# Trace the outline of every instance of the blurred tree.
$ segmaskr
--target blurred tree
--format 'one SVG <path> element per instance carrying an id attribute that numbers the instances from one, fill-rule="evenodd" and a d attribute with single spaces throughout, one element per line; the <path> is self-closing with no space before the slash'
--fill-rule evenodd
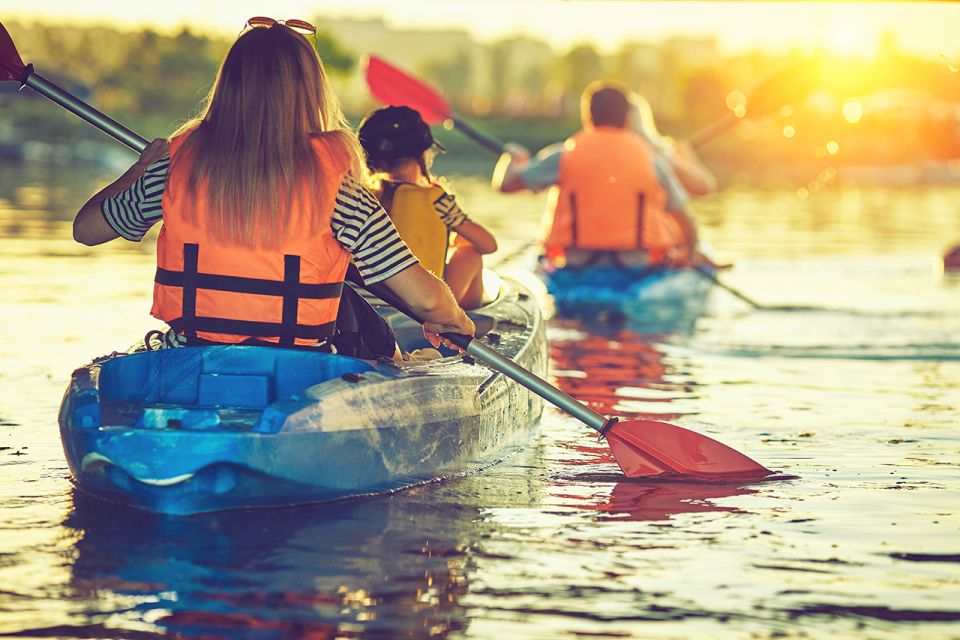
<path id="1" fill-rule="evenodd" d="M 118 115 L 140 123 L 148 135 L 168 135 L 180 124 L 198 112 L 200 103 L 212 85 L 225 47 L 185 29 L 173 37 L 165 37 L 148 30 L 132 35 L 126 40 L 125 53 L 121 62 L 104 71 L 97 89 L 105 91 L 104 102 Z"/>
<path id="2" fill-rule="evenodd" d="M 602 58 L 590 44 L 582 44 L 573 48 L 566 54 L 560 58 L 561 76 L 565 89 L 574 93 L 578 93 L 590 83 L 594 81 L 603 79 L 604 64 Z"/>
<path id="3" fill-rule="evenodd" d="M 346 75 L 352 72 L 356 69 L 357 59 L 346 51 L 330 33 L 325 31 L 318 31 L 316 35 L 316 49 L 318 54 L 324 65 L 324 68 L 334 74 Z"/>
<path id="4" fill-rule="evenodd" d="M 510 44 L 506 41 L 500 41 L 493 44 L 491 51 L 491 100 L 493 112 L 498 112 L 503 109 L 507 94 L 513 84 L 513 76 L 510 55 Z"/>
<path id="5" fill-rule="evenodd" d="M 472 67 L 470 59 L 467 53 L 461 50 L 444 58 L 434 59 L 424 65 L 420 73 L 424 77 L 433 79 L 437 86 L 442 87 L 442 92 L 459 108 L 465 111 L 470 112 L 470 84 Z"/>
<path id="6" fill-rule="evenodd" d="M 579 97 L 584 88 L 591 82 L 603 79 L 603 60 L 593 47 L 587 43 L 575 47 L 558 59 L 555 69 L 555 76 L 558 80 L 563 93 L 562 103 L 564 116 L 579 113 Z"/>

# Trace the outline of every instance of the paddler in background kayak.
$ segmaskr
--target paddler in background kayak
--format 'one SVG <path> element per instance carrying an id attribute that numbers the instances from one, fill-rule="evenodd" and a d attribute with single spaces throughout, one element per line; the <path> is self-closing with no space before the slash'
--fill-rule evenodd
<path id="1" fill-rule="evenodd" d="M 429 173 L 435 149 L 444 150 L 434 139 L 429 126 L 416 110 L 403 106 L 391 106 L 375 110 L 366 116 L 357 131 L 372 175 L 368 184 L 389 214 L 404 241 L 426 269 L 446 282 L 460 305 L 467 309 L 479 307 L 483 301 L 482 256 L 497 251 L 497 241 L 485 227 L 468 218 L 454 195 L 449 193 L 444 180 Z"/>
<path id="2" fill-rule="evenodd" d="M 686 266 L 692 264 L 696 256 L 697 236 L 695 226 L 686 211 L 687 195 L 666 158 L 655 153 L 650 144 L 634 131 L 630 116 L 631 108 L 627 90 L 618 84 L 597 82 L 587 87 L 581 98 L 581 118 L 583 128 L 565 141 L 545 148 L 534 159 L 522 146 L 510 144 L 493 171 L 492 186 L 505 193 L 524 190 L 539 191 L 550 187 L 542 234 L 544 258 L 553 267 L 573 267 L 612 263 L 621 266 Z"/>
<path id="3" fill-rule="evenodd" d="M 666 159 L 686 193 L 692 197 L 704 196 L 717 190 L 717 182 L 713 173 L 702 161 L 691 144 L 684 140 L 674 140 L 661 134 L 657 128 L 650 103 L 647 99 L 636 93 L 631 93 L 628 98 L 630 104 L 628 119 L 630 127 L 644 138 L 657 155 Z"/>
<path id="4" fill-rule="evenodd" d="M 343 282 L 351 257 L 367 284 L 382 282 L 423 319 L 426 337 L 437 346 L 440 331 L 473 334 L 475 328 L 443 282 L 417 263 L 376 198 L 361 183 L 362 152 L 327 81 L 315 49 L 305 36 L 316 32 L 309 22 L 253 17 L 225 57 L 202 114 L 181 127 L 170 140 L 155 139 L 126 173 L 96 194 L 80 210 L 73 225 L 75 240 L 93 246 L 119 237 L 138 242 L 156 222 L 163 222 L 157 244 L 157 265 L 151 314 L 170 325 L 161 345 L 247 344 L 317 349 L 364 357 L 394 357 L 396 344 L 387 324 Z"/>

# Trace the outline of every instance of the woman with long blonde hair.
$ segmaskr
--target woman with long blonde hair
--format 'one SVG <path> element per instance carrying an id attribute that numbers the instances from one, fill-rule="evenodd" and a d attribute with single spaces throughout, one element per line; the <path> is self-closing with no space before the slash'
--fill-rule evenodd
<path id="1" fill-rule="evenodd" d="M 383 283 L 425 321 L 424 331 L 435 345 L 441 332 L 473 333 L 473 325 L 442 282 L 422 268 L 400 239 L 387 214 L 360 181 L 362 160 L 359 145 L 347 126 L 315 50 L 306 36 L 315 29 L 304 21 L 281 21 L 253 17 L 225 57 L 201 115 L 182 126 L 169 140 L 155 139 L 129 170 L 90 199 L 76 215 L 73 237 L 82 244 L 95 245 L 120 237 L 138 242 L 157 221 L 163 221 L 157 243 L 157 264 L 152 315 L 171 325 L 163 340 L 168 346 L 219 343 L 319 348 L 369 357 L 392 355 L 394 344 L 388 328 L 343 281 L 351 260 L 367 284 Z"/>

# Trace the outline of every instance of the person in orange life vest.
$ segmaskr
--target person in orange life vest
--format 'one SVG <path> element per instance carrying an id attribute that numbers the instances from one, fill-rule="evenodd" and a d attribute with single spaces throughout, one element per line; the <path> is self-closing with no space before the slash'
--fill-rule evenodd
<path id="1" fill-rule="evenodd" d="M 362 152 L 328 84 L 319 56 L 301 30 L 314 30 L 307 22 L 252 18 L 225 57 L 202 114 L 179 129 L 170 141 L 155 139 L 128 171 L 95 195 L 79 211 L 73 226 L 76 241 L 93 246 L 121 237 L 138 242 L 155 223 L 163 220 L 157 244 L 157 265 L 151 314 L 172 326 L 164 339 L 168 346 L 215 343 L 238 343 L 340 349 L 337 321 L 350 316 L 372 356 L 394 356 L 394 340 L 385 323 L 343 282 L 351 258 L 367 283 L 382 282 L 424 320 L 424 334 L 437 347 L 441 332 L 474 333 L 474 326 L 442 281 L 420 266 L 373 195 L 361 184 Z"/>
<path id="2" fill-rule="evenodd" d="M 364 118 L 358 132 L 372 176 L 369 184 L 396 224 L 402 237 L 423 265 L 445 281 L 463 308 L 475 308 L 481 305 L 483 297 L 482 256 L 497 251 L 496 239 L 486 228 L 467 217 L 454 196 L 445 190 L 442 179 L 433 178 L 430 173 L 435 148 L 445 150 L 435 140 L 429 127 L 416 110 L 402 106 L 390 106 L 373 111 Z"/>
<path id="3" fill-rule="evenodd" d="M 543 248 L 546 260 L 555 266 L 581 266 L 608 259 L 617 264 L 632 266 L 659 264 L 681 265 L 690 263 L 697 244 L 696 228 L 686 212 L 687 197 L 666 160 L 654 153 L 649 144 L 633 131 L 628 120 L 630 108 L 626 90 L 612 83 L 592 83 L 581 97 L 581 117 L 583 129 L 564 142 L 545 148 L 532 160 L 527 149 L 510 143 L 493 172 L 492 187 L 506 193 L 524 190 L 539 191 L 550 186 L 542 234 Z"/>

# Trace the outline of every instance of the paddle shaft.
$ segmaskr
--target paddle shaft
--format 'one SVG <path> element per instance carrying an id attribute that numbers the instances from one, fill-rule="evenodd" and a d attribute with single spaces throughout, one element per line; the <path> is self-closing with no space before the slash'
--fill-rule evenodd
<path id="1" fill-rule="evenodd" d="M 703 265 L 697 265 L 692 268 L 718 286 L 726 290 L 733 295 L 758 310 L 767 308 L 766 306 L 752 299 L 736 289 L 723 282 L 709 269 Z"/>
<path id="2" fill-rule="evenodd" d="M 809 73 L 809 63 L 797 63 L 775 71 L 763 79 L 750 91 L 746 106 L 746 112 L 740 117 L 729 111 L 713 122 L 707 125 L 687 139 L 693 147 L 699 147 L 737 124 L 744 118 L 755 118 L 769 113 L 792 101 L 808 94 L 816 85 L 819 74 Z"/>
<path id="3" fill-rule="evenodd" d="M 739 123 L 740 119 L 731 113 L 727 113 L 701 129 L 691 136 L 688 141 L 694 148 L 698 148 Z"/>
<path id="4" fill-rule="evenodd" d="M 512 379 L 530 390 L 534 393 L 601 433 L 613 422 L 585 406 L 574 398 L 471 336 L 454 333 L 443 333 L 441 336 L 461 348 L 468 354 L 492 369 Z M 358 275 L 348 272 L 348 278 L 382 299 L 412 320 L 422 324 L 422 320 L 387 287 L 381 284 L 367 285 L 358 281 Z"/>
<path id="5" fill-rule="evenodd" d="M 602 433 L 609 420 L 600 414 L 590 409 L 566 393 L 492 349 L 478 340 L 459 334 L 443 334 L 444 337 L 455 343 L 480 362 L 510 378 L 597 431 Z"/>
<path id="6" fill-rule="evenodd" d="M 504 144 L 498 140 L 478 131 L 461 119 L 455 116 L 451 116 L 450 120 L 459 131 L 482 146 L 489 151 L 498 156 L 504 152 Z"/>
<path id="7" fill-rule="evenodd" d="M 32 65 L 27 65 L 27 76 L 23 80 L 23 84 L 65 108 L 137 152 L 141 152 L 149 145 L 147 140 L 107 116 L 41 76 L 33 72 Z"/>

